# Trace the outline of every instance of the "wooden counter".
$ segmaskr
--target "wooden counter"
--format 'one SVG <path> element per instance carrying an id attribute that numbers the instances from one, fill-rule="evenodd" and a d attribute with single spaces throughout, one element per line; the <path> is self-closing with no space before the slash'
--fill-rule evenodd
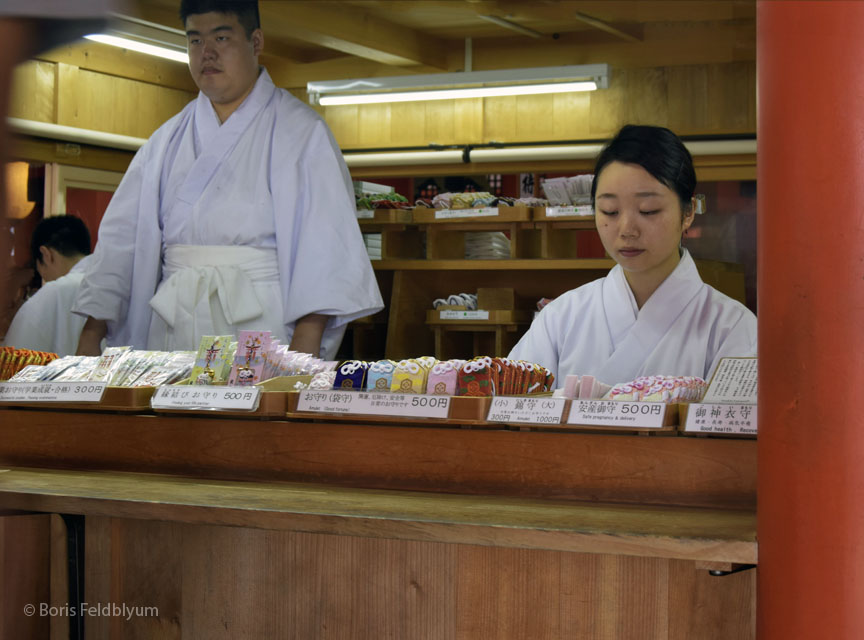
<path id="1" fill-rule="evenodd" d="M 86 638 L 476 638 L 669 638 L 728 639 L 753 637 L 755 571 L 715 577 L 706 571 L 755 563 L 755 441 L 310 422 L 262 421 L 4 410 L 0 411 L 0 469 L 0 509 L 81 514 L 86 518 L 86 601 L 158 608 L 158 615 L 86 617 Z"/>

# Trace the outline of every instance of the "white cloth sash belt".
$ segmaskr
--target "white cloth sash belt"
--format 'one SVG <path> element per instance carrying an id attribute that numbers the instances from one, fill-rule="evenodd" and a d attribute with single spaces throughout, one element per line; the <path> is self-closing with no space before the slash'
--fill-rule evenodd
<path id="1" fill-rule="evenodd" d="M 244 246 L 213 246 L 171 245 L 166 248 L 163 263 L 162 282 L 149 304 L 173 332 L 177 344 L 191 344 L 195 342 L 196 326 L 211 326 L 214 313 L 221 312 L 228 324 L 235 325 L 260 317 L 264 311 L 253 284 L 279 283 L 279 276 L 276 250 Z"/>

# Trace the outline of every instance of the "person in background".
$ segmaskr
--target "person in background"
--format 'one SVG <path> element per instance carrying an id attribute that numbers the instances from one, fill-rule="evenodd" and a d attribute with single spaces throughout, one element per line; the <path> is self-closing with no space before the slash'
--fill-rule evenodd
<path id="1" fill-rule="evenodd" d="M 757 317 L 743 305 L 702 282 L 690 253 L 681 247 L 682 236 L 694 221 L 696 177 L 691 155 L 676 134 L 662 127 L 628 125 L 605 147 L 597 159 L 591 193 L 595 211 L 596 226 L 606 252 L 618 263 L 607 276 L 568 292 L 546 305 L 509 356 L 538 363 L 551 370 L 560 386 L 567 374 L 591 375 L 607 384 L 627 382 L 644 375 L 696 376 L 707 379 L 723 356 L 747 357 L 756 355 Z"/>
<path id="2" fill-rule="evenodd" d="M 183 0 L 180 13 L 187 33 L 190 72 L 200 91 L 198 98 L 160 128 L 137 153 L 102 219 L 99 244 L 73 310 L 88 317 L 77 352 L 88 356 L 99 352 L 100 339 L 107 336 L 108 344 L 163 350 L 196 349 L 202 335 L 222 335 L 244 330 L 267 330 L 294 350 L 333 358 L 348 322 L 381 310 L 383 304 L 356 220 L 352 182 L 335 140 L 321 117 L 286 91 L 277 88 L 257 60 L 265 45 L 255 1 Z"/>
<path id="3" fill-rule="evenodd" d="M 99 31 L 105 24 L 109 11 L 119 9 L 123 3 L 118 0 L 1 0 L 0 5 L 0 169 L 9 158 L 9 139 L 7 120 L 13 78 L 15 67 L 38 53 L 71 41 L 86 34 Z M 8 262 L 11 250 L 11 240 L 6 225 L 6 214 L 5 171 L 0 171 L 0 309 L 7 308 L 11 301 L 10 270 Z"/>
<path id="4" fill-rule="evenodd" d="M 56 353 L 60 356 L 75 354 L 84 318 L 70 311 L 87 266 L 91 247 L 90 234 L 85 224 L 77 217 L 64 215 L 45 218 L 36 226 L 31 241 L 31 253 L 35 268 L 43 280 L 43 286 L 23 304 L 16 314 L 4 338 L 4 345 L 9 346 Z"/>

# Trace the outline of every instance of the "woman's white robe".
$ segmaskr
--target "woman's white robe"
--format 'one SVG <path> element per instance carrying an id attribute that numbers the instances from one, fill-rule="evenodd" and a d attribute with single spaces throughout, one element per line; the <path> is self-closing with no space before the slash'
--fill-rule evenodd
<path id="1" fill-rule="evenodd" d="M 559 387 L 567 374 L 591 375 L 608 384 L 630 381 L 642 375 L 689 375 L 708 379 L 722 356 L 756 356 L 757 327 L 755 315 L 744 306 L 703 282 L 689 253 L 685 249 L 678 266 L 639 310 L 621 267 L 616 265 L 607 276 L 565 293 L 544 307 L 527 332 L 512 350 L 509 357 L 536 362 L 551 370 Z"/>

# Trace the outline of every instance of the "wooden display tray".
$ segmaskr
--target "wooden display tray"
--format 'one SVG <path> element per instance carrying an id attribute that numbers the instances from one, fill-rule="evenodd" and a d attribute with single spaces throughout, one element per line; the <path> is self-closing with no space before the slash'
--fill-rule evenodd
<path id="1" fill-rule="evenodd" d="M 413 211 L 410 209 L 373 209 L 374 214 L 372 218 L 357 218 L 359 224 L 360 222 L 361 227 L 365 224 L 405 224 L 413 222 Z"/>
<path id="2" fill-rule="evenodd" d="M 461 326 L 486 325 L 526 324 L 531 322 L 531 316 L 532 312 L 523 310 L 507 310 L 493 309 L 488 311 L 489 315 L 489 319 L 440 319 L 441 310 L 427 310 L 426 324 L 433 325 L 450 325 Z"/>
<path id="3" fill-rule="evenodd" d="M 12 401 L 0 403 L 0 408 L 18 408 L 22 407 L 57 410 L 74 410 L 135 413 L 151 411 L 150 400 L 157 387 L 109 387 L 105 389 L 101 401 L 97 402 L 20 402 Z"/>
<path id="4" fill-rule="evenodd" d="M 483 222 L 493 223 L 498 222 L 519 222 L 531 220 L 532 213 L 531 208 L 520 205 L 514 206 L 498 205 L 498 214 L 493 216 L 470 216 L 471 209 L 465 209 L 466 215 L 443 218 L 436 218 L 436 212 L 441 210 L 424 207 L 415 207 L 413 211 L 413 222 L 419 224 L 436 224 L 457 222 L 461 221 L 478 223 Z"/>
<path id="5" fill-rule="evenodd" d="M 329 421 L 366 422 L 379 423 L 383 425 L 436 425 L 459 426 L 486 426 L 492 428 L 500 429 L 502 425 L 488 422 L 486 420 L 492 397 L 453 396 L 450 403 L 449 418 L 445 419 L 406 417 L 402 416 L 341 414 L 317 412 L 301 412 L 297 410 L 299 396 L 299 392 L 289 392 L 288 397 L 288 418 L 317 419 Z"/>
<path id="6" fill-rule="evenodd" d="M 572 215 L 548 216 L 547 213 L 547 206 L 532 207 L 533 215 L 533 219 L 537 221 L 583 221 L 590 222 L 593 229 L 594 219 L 593 209 L 589 215 L 580 215 L 576 214 Z"/>

